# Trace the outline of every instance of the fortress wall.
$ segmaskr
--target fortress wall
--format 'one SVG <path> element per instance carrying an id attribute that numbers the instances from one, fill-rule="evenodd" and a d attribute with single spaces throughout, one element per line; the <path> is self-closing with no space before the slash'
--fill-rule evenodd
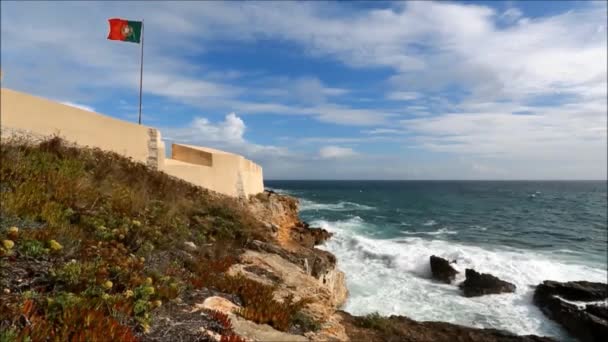
<path id="1" fill-rule="evenodd" d="M 149 147 L 149 140 L 155 140 L 156 129 L 127 122 L 59 103 L 53 101 L 8 89 L 2 88 L 0 95 L 0 122 L 2 127 L 9 128 L 25 133 L 31 133 L 41 136 L 59 135 L 66 140 L 80 145 L 96 147 L 115 152 L 141 162 L 148 163 L 153 167 L 159 156 L 150 154 L 157 152 Z"/>
<path id="2" fill-rule="evenodd" d="M 264 191 L 263 182 L 262 168 L 258 165 L 238 155 L 210 148 L 181 144 L 172 144 L 172 159 L 166 160 L 163 171 L 174 176 L 185 179 L 196 179 L 197 184 L 201 184 L 201 186 L 210 188 L 222 193 L 237 197 L 243 197 L 246 195 L 256 194 Z M 191 165 L 195 165 L 197 167 L 185 167 L 184 163 Z"/>
<path id="3" fill-rule="evenodd" d="M 3 137 L 7 134 L 25 134 L 37 137 L 45 137 L 57 134 L 67 141 L 83 146 L 96 147 L 121 154 L 194 184 L 229 196 L 242 197 L 259 193 L 264 191 L 262 167 L 238 155 L 210 148 L 180 144 L 172 144 L 172 158 L 165 158 L 165 146 L 159 130 L 152 128 L 116 119 L 110 117 L 8 89 L 2 88 L 0 95 L 0 121 Z"/>

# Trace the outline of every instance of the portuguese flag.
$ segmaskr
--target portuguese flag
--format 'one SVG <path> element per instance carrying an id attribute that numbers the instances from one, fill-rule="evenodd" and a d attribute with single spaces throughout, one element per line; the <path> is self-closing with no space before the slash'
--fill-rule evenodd
<path id="1" fill-rule="evenodd" d="M 142 21 L 131 21 L 117 18 L 109 19 L 110 31 L 107 39 L 113 40 L 117 40 L 129 42 L 140 43 L 141 34 L 142 28 Z"/>

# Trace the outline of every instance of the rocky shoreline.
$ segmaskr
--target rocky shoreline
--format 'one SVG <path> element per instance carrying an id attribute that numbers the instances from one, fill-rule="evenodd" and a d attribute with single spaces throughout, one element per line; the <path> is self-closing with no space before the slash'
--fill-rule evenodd
<path id="1" fill-rule="evenodd" d="M 234 332 L 251 340 L 264 341 L 299 340 L 322 341 L 440 341 L 454 340 L 461 341 L 553 341 L 553 338 L 530 335 L 522 336 L 495 329 L 479 329 L 442 322 L 418 322 L 403 316 L 379 317 L 358 317 L 339 310 L 348 297 L 344 274 L 336 267 L 336 258 L 330 253 L 314 247 L 331 237 L 331 233 L 319 228 L 312 228 L 299 220 L 297 199 L 267 191 L 250 200 L 249 206 L 253 214 L 272 231 L 277 244 L 258 241 L 251 241 L 237 263 L 228 271 L 267 284 L 279 285 L 275 296 L 280 299 L 289 296 L 308 299 L 309 303 L 303 310 L 308 317 L 321 323 L 318 330 L 300 335 L 295 334 L 288 336 L 282 333 L 270 336 L 267 330 L 260 336 L 254 330 L 243 331 L 235 327 Z M 565 285 L 561 287 L 555 282 L 546 282 L 538 287 L 535 302 L 548 317 L 555 320 L 584 341 L 598 341 L 606 336 L 606 308 L 598 305 L 589 305 L 581 311 L 584 315 L 575 312 L 566 304 L 554 305 L 552 300 L 553 292 L 546 290 L 548 286 L 552 289 L 557 288 L 567 292 L 572 286 Z M 459 285 L 465 297 L 514 292 L 516 286 L 493 276 L 466 269 L 466 281 Z M 457 271 L 451 267 L 449 261 L 436 256 L 430 256 L 430 262 L 434 278 L 445 283 L 453 282 Z M 583 295 L 563 297 L 568 298 L 595 300 L 606 300 L 606 284 L 588 285 L 597 292 L 584 296 L 589 287 L 583 287 Z M 211 308 L 223 312 L 237 320 L 232 303 Z M 591 327 L 591 333 L 581 333 L 581 327 Z M 564 307 L 568 307 L 567 313 L 562 313 Z M 565 296 L 558 290 L 555 294 Z"/>
<path id="2" fill-rule="evenodd" d="M 547 337 L 515 335 L 505 331 L 467 327 L 443 322 L 419 322 L 403 316 L 383 317 L 377 314 L 354 316 L 340 310 L 348 298 L 345 276 L 338 268 L 335 255 L 315 247 L 333 236 L 323 229 L 311 227 L 299 219 L 298 199 L 270 192 L 261 193 L 246 200 L 226 197 L 173 178 L 116 154 L 64 144 L 58 137 L 34 144 L 21 141 L 3 142 L 3 195 L 0 215 L 0 341 L 72 340 L 240 342 L 255 341 L 552 341 Z M 583 282 L 562 283 L 547 281 L 537 287 L 534 301 L 544 313 L 583 341 L 605 340 L 607 311 L 606 305 L 606 284 Z M 490 275 L 466 269 L 466 280 L 459 285 L 463 296 L 495 295 L 516 290 L 514 285 Z M 437 281 L 451 284 L 456 279 L 452 261 L 429 255 L 431 269 Z M 40 160 L 46 160 L 55 172 L 40 167 Z M 36 181 L 41 174 L 48 178 L 43 182 Z"/>

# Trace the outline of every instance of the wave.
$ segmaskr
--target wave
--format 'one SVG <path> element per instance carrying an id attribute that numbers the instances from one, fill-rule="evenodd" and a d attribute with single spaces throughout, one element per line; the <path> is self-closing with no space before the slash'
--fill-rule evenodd
<path id="1" fill-rule="evenodd" d="M 458 234 L 458 232 L 456 231 L 450 230 L 446 228 L 442 228 L 440 229 L 435 231 L 427 232 L 407 231 L 402 231 L 399 233 L 406 235 L 446 235 L 444 234 L 451 235 Z"/>
<path id="2" fill-rule="evenodd" d="M 423 226 L 433 226 L 437 224 L 438 223 L 434 220 L 430 220 L 426 221 L 424 224 L 423 222 Z"/>
<path id="3" fill-rule="evenodd" d="M 312 225 L 320 227 L 334 233 L 334 237 L 320 247 L 336 255 L 340 269 L 345 272 L 350 295 L 344 309 L 352 314 L 363 315 L 376 311 L 384 315 L 399 314 L 423 321 L 443 321 L 475 327 L 503 329 L 519 334 L 531 334 L 555 336 L 562 338 L 567 336 L 559 326 L 546 318 L 532 302 L 533 287 L 545 280 L 570 281 L 576 280 L 605 281 L 607 274 L 605 270 L 573 263 L 567 259 L 526 250 L 511 248 L 493 248 L 468 245 L 440 240 L 411 236 L 388 239 L 376 239 L 366 236 L 365 232 L 377 229 L 357 216 L 345 220 L 335 221 L 320 220 L 312 221 Z M 489 273 L 515 284 L 517 288 L 516 293 L 468 298 L 461 296 L 456 284 L 464 280 L 464 271 L 467 267 L 479 271 Z M 434 254 L 456 262 L 455 267 L 459 272 L 454 284 L 441 284 L 431 280 L 429 257 Z M 439 235 L 440 230 L 429 236 Z"/>
<path id="4" fill-rule="evenodd" d="M 364 210 L 373 210 L 377 208 L 365 205 L 347 201 L 343 201 L 336 203 L 327 203 L 329 204 L 320 203 L 305 199 L 300 199 L 300 211 L 322 210 L 333 211 L 341 211 Z"/>

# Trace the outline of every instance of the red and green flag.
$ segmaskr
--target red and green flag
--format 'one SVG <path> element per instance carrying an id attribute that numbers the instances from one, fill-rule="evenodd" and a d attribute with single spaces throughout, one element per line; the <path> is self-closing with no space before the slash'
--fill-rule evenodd
<path id="1" fill-rule="evenodd" d="M 140 43 L 142 27 L 142 21 L 131 21 L 117 18 L 109 19 L 110 31 L 107 39 L 113 40 L 117 40 L 129 42 Z"/>

